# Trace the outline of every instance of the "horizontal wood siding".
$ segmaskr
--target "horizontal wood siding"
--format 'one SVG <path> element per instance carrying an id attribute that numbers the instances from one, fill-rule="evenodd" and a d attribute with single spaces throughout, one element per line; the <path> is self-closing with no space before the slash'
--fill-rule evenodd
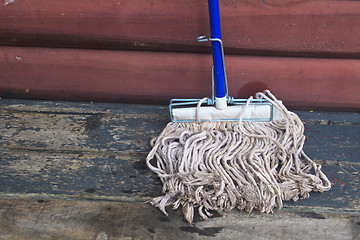
<path id="1" fill-rule="evenodd" d="M 0 17 L 0 44 L 8 45 L 87 48 L 168 50 L 177 51 L 198 51 L 205 50 L 195 40 L 200 34 L 209 34 L 207 1 L 182 0 L 153 1 L 145 0 L 110 0 L 106 1 L 84 0 L 75 1 L 71 0 L 55 1 L 33 0 L 16 0 L 6 5 L 1 6 L 2 10 Z M 227 52 L 235 54 L 268 54 L 312 56 L 360 57 L 360 5 L 359 1 L 299 0 L 243 1 L 221 0 L 220 4 L 223 38 L 226 44 Z"/>
<path id="2" fill-rule="evenodd" d="M 10 97 L 70 100 L 143 102 L 159 103 L 177 97 L 201 97 L 210 95 L 210 73 L 211 63 L 209 43 L 199 43 L 195 41 L 196 37 L 209 34 L 209 25 L 207 1 L 143 0 L 132 1 L 128 0 L 105 1 L 85 0 L 71 1 L 15 0 L 4 2 L 0 7 L 0 97 Z M 268 88 L 285 101 L 287 106 L 298 108 L 360 109 L 360 1 L 298 0 L 285 0 L 245 1 L 220 0 L 220 7 L 230 92 L 235 98 L 252 96 L 255 92 Z"/>
<path id="3" fill-rule="evenodd" d="M 208 54 L 157 52 L 97 50 L 1 47 L 0 67 L 5 70 L 0 71 L 0 95 L 7 97 L 31 97 L 51 99 L 106 101 L 149 102 L 166 102 L 171 98 L 188 98 L 210 96 L 211 76 L 210 72 L 212 57 Z M 360 59 L 331 59 L 243 56 L 227 56 L 226 63 L 228 74 L 230 95 L 238 97 L 247 97 L 267 88 L 286 102 L 288 106 L 299 108 L 307 108 L 356 109 L 360 108 L 360 80 Z"/>

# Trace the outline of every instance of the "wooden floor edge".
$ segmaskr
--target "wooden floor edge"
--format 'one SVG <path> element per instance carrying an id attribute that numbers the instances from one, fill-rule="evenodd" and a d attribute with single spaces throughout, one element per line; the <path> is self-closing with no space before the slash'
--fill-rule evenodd
<path id="1" fill-rule="evenodd" d="M 102 196 L 98 195 L 88 196 L 66 195 L 60 195 L 41 193 L 26 193 L 28 194 L 20 193 L 14 193 L 10 194 L 4 193 L 0 193 L 0 199 L 13 200 L 35 200 L 39 201 L 46 200 L 55 200 L 78 201 L 90 201 L 113 202 L 121 202 L 132 203 L 147 204 L 152 198 L 132 198 L 128 197 L 108 196 Z M 322 213 L 340 215 L 356 216 L 360 216 L 360 209 L 339 208 L 321 207 L 311 206 L 313 207 L 305 206 L 287 206 L 285 202 L 284 208 L 280 210 L 275 208 L 275 212 L 281 211 L 300 212 L 307 212 Z"/>

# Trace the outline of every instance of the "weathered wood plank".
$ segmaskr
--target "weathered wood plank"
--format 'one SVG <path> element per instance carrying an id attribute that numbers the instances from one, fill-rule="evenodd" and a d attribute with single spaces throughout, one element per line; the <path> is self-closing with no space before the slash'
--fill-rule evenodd
<path id="1" fill-rule="evenodd" d="M 0 114 L 0 122 L 5 127 L 0 130 L 3 146 L 10 150 L 56 151 L 61 152 L 82 152 L 97 153 L 130 151 L 145 152 L 149 150 L 149 140 L 158 134 L 169 120 L 167 107 L 158 107 L 154 105 L 102 104 L 84 104 L 75 108 L 64 103 L 60 107 L 44 104 L 38 104 L 32 105 L 33 101 L 18 101 L 26 104 L 16 104 L 4 107 Z M 322 124 L 324 122 L 313 121 L 308 117 L 305 126 L 305 133 L 308 138 L 305 149 L 309 156 L 326 164 L 330 162 L 337 164 L 342 161 L 357 162 L 360 155 L 360 140 L 357 134 L 360 130 L 358 122 L 360 118 L 359 113 L 344 113 L 344 116 L 349 116 L 348 120 L 344 120 L 343 124 L 338 123 L 334 125 Z M 334 118 L 320 118 L 329 120 L 321 120 L 327 123 L 333 121 Z M 314 119 L 319 118 L 320 113 L 313 113 Z M 300 116 L 308 114 L 305 112 L 298 112 Z M 83 114 L 73 114 L 75 110 Z M 8 100 L 3 105 L 12 101 Z M 49 112 L 50 107 L 54 108 Z"/>
<path id="2" fill-rule="evenodd" d="M 105 101 L 147 102 L 149 103 L 168 102 L 170 98 L 199 98 L 205 96 L 211 96 L 211 56 L 206 54 L 119 51 L 31 48 L 1 47 L 0 66 L 0 97 L 11 97 L 72 100 Z M 227 72 L 229 83 L 230 94 L 236 98 L 247 97 L 267 88 L 271 90 L 290 107 L 310 109 L 322 108 L 347 110 L 352 109 L 360 109 L 360 59 L 338 59 L 258 57 L 228 55 L 226 59 Z"/>
<path id="3" fill-rule="evenodd" d="M 351 166 L 351 165 L 343 167 L 340 162 L 340 165 L 336 166 L 323 165 L 322 170 L 326 173 L 327 177 L 331 180 L 332 184 L 331 190 L 325 193 L 310 193 L 310 198 L 300 200 L 296 202 L 287 202 L 286 206 L 290 208 L 293 207 L 319 207 L 336 209 L 353 210 L 359 212 L 360 210 L 360 198 L 359 194 L 360 190 L 360 183 L 359 176 L 360 166 Z M 359 156 L 357 159 L 357 164 L 359 161 Z"/>
<path id="4" fill-rule="evenodd" d="M 157 176 L 147 169 L 144 159 L 150 148 L 148 141 L 160 132 L 168 121 L 167 107 L 148 105 L 108 104 L 27 101 L 21 100 L 2 100 L 0 114 L 0 196 L 43 196 L 49 194 L 66 198 L 115 200 L 128 199 L 146 199 L 161 194 L 161 184 Z M 298 112 L 307 116 L 307 121 L 305 133 L 308 137 L 304 150 L 312 158 L 323 165 L 323 169 L 333 184 L 332 190 L 324 194 L 312 193 L 310 199 L 287 203 L 286 207 L 291 209 L 296 208 L 313 207 L 329 211 L 359 211 L 360 207 L 358 174 L 360 170 L 359 159 L 359 113 L 347 113 L 339 117 L 335 114 L 312 112 L 313 120 L 307 112 Z M 328 119 L 330 115 L 334 119 L 344 119 L 344 124 L 326 125 L 319 123 L 317 119 Z"/>
<path id="5" fill-rule="evenodd" d="M 127 0 L 97 1 L 82 0 L 46 1 L 41 0 L 23 1 L 7 1 L 1 5 L 2 13 L 0 17 L 0 44 L 5 45 L 88 48 L 158 50 L 181 51 L 204 51 L 203 47 L 194 40 L 200 35 L 209 33 L 207 2 L 186 0 L 150 1 L 145 0 L 131 1 Z M 360 57 L 360 48 L 358 41 L 360 34 L 360 4 L 356 1 L 330 1 L 326 0 L 310 1 L 287 1 L 270 0 L 266 1 L 220 1 L 223 35 L 227 52 L 235 54 L 253 54 L 304 56 L 347 57 Z"/>
<path id="6" fill-rule="evenodd" d="M 334 125 L 360 125 L 360 123 L 359 112 L 326 112 L 316 111 L 316 112 L 309 110 L 311 111 L 294 111 L 301 117 L 302 121 L 310 124 Z"/>
<path id="7" fill-rule="evenodd" d="M 307 141 L 304 147 L 305 152 L 311 157 L 319 160 L 323 160 L 322 164 L 326 165 L 327 161 L 336 161 L 336 164 L 338 164 L 343 160 L 351 162 L 355 162 L 359 163 L 360 153 L 360 125 L 333 125 L 311 124 L 305 124 L 305 133 L 307 137 Z"/>
<path id="8" fill-rule="evenodd" d="M 108 114 L 112 113 L 115 114 L 134 115 L 145 115 L 148 117 L 158 116 L 162 118 L 169 115 L 169 110 L 168 105 L 135 104 L 108 103 L 98 102 L 82 102 L 60 101 L 33 100 L 15 99 L 1 99 L 0 106 L 2 110 L 6 110 L 13 113 L 25 113 L 29 112 L 38 113 L 68 114 L 71 115 L 89 115 Z"/>
<path id="9" fill-rule="evenodd" d="M 11 112 L 29 112 L 48 113 L 82 115 L 91 115 L 112 113 L 117 114 L 135 115 L 157 116 L 164 120 L 169 114 L 169 110 L 168 105 L 154 105 L 148 104 L 144 105 L 140 104 L 125 104 L 113 103 L 91 102 L 80 102 L 58 101 L 48 101 L 44 100 L 40 101 L 33 100 L 11 99 L 2 99 L 0 102 L 1 109 L 10 111 Z M 294 111 L 302 120 L 304 122 L 308 124 L 333 125 L 360 125 L 360 117 L 359 112 L 333 112 L 315 111 L 309 110 L 311 111 Z"/>
<path id="10" fill-rule="evenodd" d="M 154 197 L 161 192 L 161 184 L 155 174 L 148 170 L 145 164 L 146 153 L 127 152 L 113 153 L 108 152 L 104 154 L 100 153 L 96 154 L 87 152 L 70 153 L 62 153 L 49 151 L 31 151 L 17 150 L 9 151 L 3 150 L 1 154 L 0 179 L 0 191 L 2 194 L 11 193 L 49 194 L 79 197 L 105 196 L 105 199 L 117 198 L 138 198 L 147 199 L 150 197 Z"/>
<path id="11" fill-rule="evenodd" d="M 2 137 L 2 144 L 13 150 L 29 149 L 33 150 L 44 149 L 56 151 L 75 151 L 80 152 L 117 151 L 133 151 L 142 152 L 148 150 L 148 143 L 149 139 L 156 136 L 166 123 L 167 119 L 162 119 L 156 116 L 148 117 L 145 115 L 122 115 L 120 114 L 86 115 L 28 113 L 14 113 L 0 112 L 0 121 L 4 127 L 0 129 L 0 133 Z"/>
<path id="12" fill-rule="evenodd" d="M 146 167 L 145 162 L 146 153 L 122 153 L 105 154 L 83 153 L 73 154 L 50 152 L 28 151 L 7 151 L 2 149 L 0 171 L 0 190 L 1 194 L 45 194 L 64 195 L 75 198 L 90 198 L 107 200 L 124 198 L 135 199 L 147 199 L 160 195 L 162 186 L 157 176 Z M 340 165 L 336 166 L 324 165 L 323 170 L 332 181 L 333 187 L 328 193 L 311 193 L 309 199 L 285 203 L 285 207 L 315 207 L 346 211 L 350 209 L 360 212 L 359 185 L 359 176 L 360 166 L 344 166 Z"/>
<path id="13" fill-rule="evenodd" d="M 98 239 L 168 239 L 171 232 L 171 239 L 176 240 L 238 239 L 267 239 L 271 240 L 282 239 L 291 239 L 295 240 L 310 239 L 324 240 L 333 239 L 351 240 L 358 239 L 360 235 L 359 222 L 359 216 L 355 212 L 346 215 L 318 212 L 308 209 L 300 212 L 282 211 L 277 211 L 273 214 L 261 214 L 255 211 L 250 214 L 244 212 L 234 211 L 218 213 L 206 221 L 202 221 L 199 216 L 195 215 L 194 223 L 191 227 L 184 221 L 181 211 L 169 211 L 169 217 L 164 216 L 160 211 L 149 204 L 138 203 L 86 201 L 67 201 L 42 199 L 38 200 L 21 199 L 15 200 L 0 199 L 0 239 L 19 239 L 23 240 L 44 239 L 75 239 L 79 240 Z"/>

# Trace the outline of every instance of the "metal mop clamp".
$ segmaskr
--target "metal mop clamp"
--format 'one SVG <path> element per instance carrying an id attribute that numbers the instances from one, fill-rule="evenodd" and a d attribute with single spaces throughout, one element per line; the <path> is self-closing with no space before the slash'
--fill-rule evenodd
<path id="1" fill-rule="evenodd" d="M 240 117 L 244 121 L 270 121 L 274 119 L 274 107 L 269 101 L 262 99 L 234 99 L 233 97 L 229 97 L 224 55 L 223 44 L 221 37 L 220 17 L 219 10 L 219 4 L 218 0 L 208 0 L 211 32 L 211 38 L 204 36 L 197 37 L 197 42 L 202 42 L 211 41 L 212 45 L 213 66 L 212 67 L 212 99 L 209 98 L 201 104 L 206 104 L 207 106 L 201 108 L 199 115 L 200 121 L 239 121 Z M 171 119 L 174 122 L 190 122 L 196 120 L 196 106 L 200 101 L 202 99 L 171 99 L 169 107 Z"/>

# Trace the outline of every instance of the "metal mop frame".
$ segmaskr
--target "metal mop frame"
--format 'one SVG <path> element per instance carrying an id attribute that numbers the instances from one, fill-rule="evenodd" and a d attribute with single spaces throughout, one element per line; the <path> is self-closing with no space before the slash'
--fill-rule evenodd
<path id="1" fill-rule="evenodd" d="M 216 42 L 219 43 L 221 55 L 220 60 L 222 67 L 223 71 L 223 77 L 225 88 L 225 95 L 227 104 L 232 105 L 241 105 L 245 106 L 248 99 L 236 99 L 233 97 L 229 97 L 224 55 L 223 44 L 220 34 L 220 24 L 218 0 L 209 0 L 209 6 L 210 20 L 212 36 L 216 30 L 219 36 L 220 37 L 213 37 L 209 38 L 205 36 L 201 36 L 197 38 L 197 42 L 204 42 L 211 41 L 212 43 Z M 196 121 L 194 120 L 175 120 L 173 114 L 173 110 L 176 108 L 187 108 L 191 106 L 196 106 L 201 99 L 171 99 L 170 102 L 169 109 L 172 122 L 183 122 Z M 264 99 L 250 99 L 250 105 L 257 106 L 269 106 L 269 113 L 268 118 L 245 118 L 241 120 L 245 121 L 261 121 L 261 122 L 273 120 L 274 112 L 274 106 L 268 101 Z M 212 97 L 207 99 L 204 103 L 210 106 L 214 106 L 216 102 L 215 95 L 217 93 L 218 87 L 215 81 L 215 62 L 219 63 L 219 60 L 215 59 L 214 52 L 214 44 L 213 49 L 214 64 L 212 67 Z M 217 119 L 215 120 L 209 120 L 212 121 L 239 121 L 239 119 Z M 217 29 L 213 31 L 213 28 L 217 28 Z M 218 25 L 214 27 L 215 24 L 219 24 Z"/>

